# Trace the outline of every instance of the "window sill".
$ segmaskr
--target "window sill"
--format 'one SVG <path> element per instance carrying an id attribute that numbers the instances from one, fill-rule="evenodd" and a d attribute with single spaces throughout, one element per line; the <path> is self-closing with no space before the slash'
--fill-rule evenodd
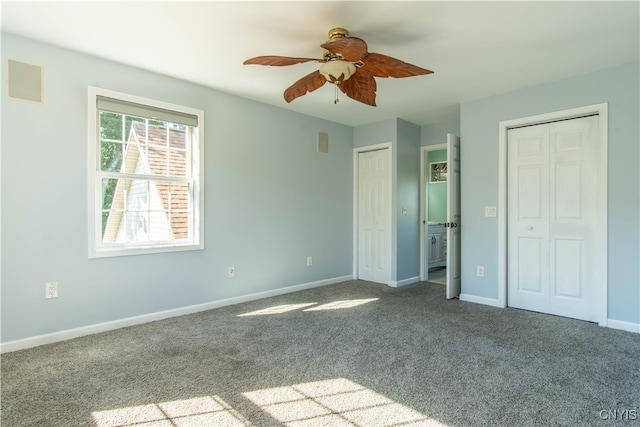
<path id="1" fill-rule="evenodd" d="M 200 250 L 204 250 L 204 244 L 190 244 L 172 244 L 164 246 L 123 247 L 113 247 L 91 248 L 89 250 L 89 259 L 127 256 L 144 255 L 160 253 L 167 253 L 189 251 Z"/>

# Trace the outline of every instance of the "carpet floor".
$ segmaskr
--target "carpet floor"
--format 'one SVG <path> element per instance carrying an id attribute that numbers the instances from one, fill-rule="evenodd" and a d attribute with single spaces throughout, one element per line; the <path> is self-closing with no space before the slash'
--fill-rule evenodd
<path id="1" fill-rule="evenodd" d="M 586 322 L 509 308 L 501 309 L 444 298 L 444 286 L 425 282 L 397 289 L 362 281 L 351 281 L 98 334 L 1 355 L 1 424 L 7 427 L 36 426 L 74 427 L 159 426 L 467 426 L 626 425 L 640 423 L 640 336 Z"/>

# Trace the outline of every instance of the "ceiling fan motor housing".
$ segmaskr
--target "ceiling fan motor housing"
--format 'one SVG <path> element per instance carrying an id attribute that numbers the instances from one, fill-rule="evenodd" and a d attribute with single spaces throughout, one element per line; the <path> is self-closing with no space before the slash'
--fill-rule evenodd
<path id="1" fill-rule="evenodd" d="M 349 31 L 343 28 L 334 28 L 328 31 L 328 35 L 329 39 L 326 41 L 329 42 L 334 41 L 341 38 L 348 37 L 349 35 Z M 323 57 L 326 61 L 330 61 L 336 59 L 344 59 L 325 49 L 324 48 Z"/>
<path id="2" fill-rule="evenodd" d="M 328 31 L 329 40 L 327 41 L 332 41 L 338 38 L 346 37 L 349 36 L 349 31 L 343 28 L 334 28 Z"/>

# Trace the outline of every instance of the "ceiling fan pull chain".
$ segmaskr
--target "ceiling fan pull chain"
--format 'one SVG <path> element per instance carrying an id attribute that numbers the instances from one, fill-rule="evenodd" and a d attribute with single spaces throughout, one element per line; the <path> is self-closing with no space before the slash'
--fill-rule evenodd
<path id="1" fill-rule="evenodd" d="M 338 103 L 339 101 L 338 97 L 339 95 L 338 89 L 338 85 L 334 84 L 335 95 L 334 104 L 334 105 Z"/>

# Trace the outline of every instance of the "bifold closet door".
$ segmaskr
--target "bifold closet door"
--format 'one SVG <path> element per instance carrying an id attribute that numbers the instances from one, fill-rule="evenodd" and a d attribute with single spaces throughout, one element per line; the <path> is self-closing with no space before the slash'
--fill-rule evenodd
<path id="1" fill-rule="evenodd" d="M 595 240 L 598 223 L 598 198 L 596 194 L 599 176 L 596 156 L 598 151 L 598 116 L 592 116 L 508 130 L 508 306 L 591 321 L 597 321 L 595 273 L 595 258 L 599 253 Z"/>

